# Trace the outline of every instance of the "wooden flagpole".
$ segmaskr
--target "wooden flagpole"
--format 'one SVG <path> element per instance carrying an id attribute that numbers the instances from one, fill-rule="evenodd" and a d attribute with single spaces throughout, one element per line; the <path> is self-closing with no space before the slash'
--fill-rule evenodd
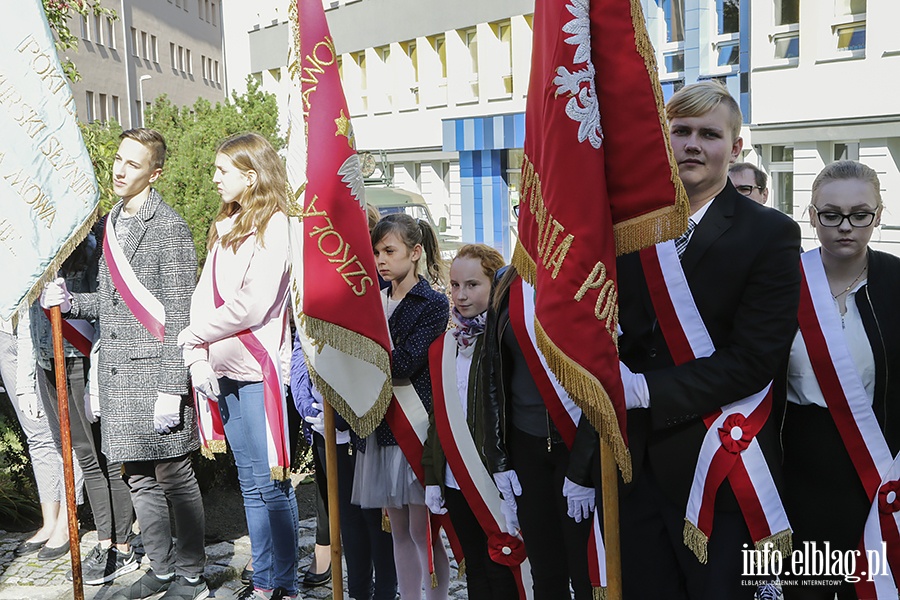
<path id="1" fill-rule="evenodd" d="M 72 452 L 67 384 L 60 306 L 55 306 L 50 309 L 58 405 L 61 443 L 64 474 L 72 572 L 74 600 L 84 600 L 77 512 L 75 497 L 74 470 Z"/>
<path id="2" fill-rule="evenodd" d="M 343 600 L 342 552 L 340 530 L 339 483 L 338 478 L 336 436 L 334 410 L 328 402 L 323 402 L 323 410 L 325 434 L 325 444 L 326 454 L 325 458 L 327 487 L 332 580 L 332 599 Z"/>
<path id="3" fill-rule="evenodd" d="M 602 490 L 603 514 L 603 536 L 605 547 L 607 574 L 607 600 L 622 600 L 622 594 L 621 555 L 619 521 L 618 486 L 618 469 L 614 455 L 613 450 L 604 436 L 600 435 L 601 484 Z"/>

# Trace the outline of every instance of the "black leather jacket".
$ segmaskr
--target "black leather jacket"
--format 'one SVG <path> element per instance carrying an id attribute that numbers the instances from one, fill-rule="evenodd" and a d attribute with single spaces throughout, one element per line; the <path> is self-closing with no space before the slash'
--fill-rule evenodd
<path id="1" fill-rule="evenodd" d="M 510 359 L 504 351 L 502 342 L 505 329 L 510 323 L 508 306 L 509 296 L 507 292 L 498 311 L 489 308 L 485 332 L 485 343 L 482 367 L 484 398 L 483 406 L 484 434 L 483 452 L 489 471 L 495 473 L 517 468 L 511 462 L 506 449 L 506 434 L 511 424 L 510 412 L 512 400 L 510 391 L 509 368 L 503 369 Z M 596 432 L 587 419 L 583 416 L 578 427 L 574 444 L 569 456 L 567 476 L 573 482 L 586 487 L 594 487 L 590 471 L 597 467 L 594 463 L 599 461 L 599 440 Z M 550 436 L 557 441 L 561 441 L 555 427 L 550 426 Z"/>

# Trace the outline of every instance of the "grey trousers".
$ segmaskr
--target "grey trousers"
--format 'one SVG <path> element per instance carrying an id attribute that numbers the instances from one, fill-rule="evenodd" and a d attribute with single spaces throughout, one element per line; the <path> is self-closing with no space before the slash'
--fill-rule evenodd
<path id="1" fill-rule="evenodd" d="M 20 411 L 17 398 L 17 341 L 15 336 L 0 331 L 0 376 L 26 438 L 28 450 L 36 480 L 40 503 L 65 502 L 62 457 L 53 437 L 46 413 L 37 419 L 33 419 Z M 76 498 L 79 505 L 82 500 L 82 476 L 80 467 L 75 463 L 75 486 L 77 491 Z"/>
<path id="2" fill-rule="evenodd" d="M 123 480 L 121 462 L 107 462 L 104 455 L 98 451 L 95 443 L 93 427 L 86 417 L 83 399 L 89 365 L 88 359 L 71 357 L 66 359 L 70 433 L 72 448 L 83 473 L 85 487 L 93 514 L 99 540 L 110 540 L 114 543 L 125 543 L 131 531 L 133 522 L 133 511 L 129 489 Z M 36 376 L 45 411 L 56 442 L 60 444 L 60 422 L 55 374 L 55 368 L 49 371 L 38 367 Z"/>
<path id="3" fill-rule="evenodd" d="M 189 577 L 196 577 L 202 575 L 206 561 L 204 539 L 205 530 L 204 511 L 200 490 L 193 471 L 189 455 L 175 458 L 156 461 L 124 462 L 125 479 L 131 490 L 132 500 L 140 527 L 144 549 L 154 572 L 159 575 L 174 574 Z M 176 539 L 174 544 L 168 506 L 170 502 L 174 519 Z"/>

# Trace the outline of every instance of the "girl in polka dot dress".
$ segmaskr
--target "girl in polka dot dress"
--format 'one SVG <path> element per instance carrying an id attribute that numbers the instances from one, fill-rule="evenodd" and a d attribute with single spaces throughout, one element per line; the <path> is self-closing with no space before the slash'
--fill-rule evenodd
<path id="1" fill-rule="evenodd" d="M 431 382 L 428 367 L 428 349 L 432 342 L 446 330 L 449 317 L 449 306 L 446 296 L 434 290 L 426 278 L 418 274 L 418 266 L 423 260 L 431 283 L 441 282 L 443 271 L 435 232 L 428 223 L 403 214 L 391 214 L 380 220 L 371 233 L 378 273 L 390 286 L 381 291 L 392 341 L 392 375 L 395 386 L 411 383 L 426 412 L 431 410 L 432 400 Z M 449 584 L 449 561 L 440 537 L 429 533 L 429 514 L 425 504 L 424 491 L 386 421 L 382 422 L 365 441 L 365 448 L 356 463 L 352 496 L 352 502 L 364 508 L 386 508 L 391 525 L 400 596 L 404 600 L 420 599 L 424 582 L 426 600 L 447 600 Z M 437 587 L 432 587 L 429 571 L 429 546 L 433 555 Z"/>

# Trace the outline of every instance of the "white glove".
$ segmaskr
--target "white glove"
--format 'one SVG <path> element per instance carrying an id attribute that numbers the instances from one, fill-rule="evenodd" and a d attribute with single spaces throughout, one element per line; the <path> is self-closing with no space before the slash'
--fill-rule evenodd
<path id="1" fill-rule="evenodd" d="M 494 473 L 493 478 L 497 487 L 501 494 L 504 502 L 501 509 L 507 520 L 507 532 L 512 535 L 516 535 L 518 528 L 516 496 L 521 495 L 522 489 L 515 470 L 508 470 L 502 472 Z"/>
<path id="2" fill-rule="evenodd" d="M 506 532 L 514 536 L 518 534 L 519 529 L 520 529 L 515 505 L 511 508 L 509 504 L 502 501 L 500 509 L 506 520 Z"/>
<path id="3" fill-rule="evenodd" d="M 319 412 L 314 416 L 306 416 L 305 421 L 310 424 L 312 429 L 324 437 L 325 433 L 324 420 L 323 407 L 322 403 L 312 402 L 311 407 Z"/>
<path id="4" fill-rule="evenodd" d="M 85 389 L 83 398 L 84 402 L 85 415 L 89 422 L 96 423 L 100 417 L 99 396 L 92 392 L 91 385 L 87 385 Z"/>
<path id="5" fill-rule="evenodd" d="M 49 309 L 55 306 L 59 306 L 62 313 L 67 313 L 71 311 L 71 301 L 72 295 L 68 292 L 64 278 L 58 277 L 53 281 L 46 284 L 40 298 L 40 306 L 45 309 Z"/>
<path id="6" fill-rule="evenodd" d="M 38 420 L 43 414 L 41 403 L 35 393 L 31 392 L 31 393 L 20 394 L 17 398 L 20 411 L 31 419 L 34 420 Z"/>
<path id="7" fill-rule="evenodd" d="M 425 503 L 432 514 L 438 515 L 447 513 L 447 510 L 444 506 L 444 502 L 441 491 L 440 486 L 436 485 L 428 485 L 425 489 Z"/>
<path id="8" fill-rule="evenodd" d="M 640 373 L 633 373 L 624 363 L 620 361 L 620 373 L 624 388 L 626 409 L 645 408 L 650 408 L 650 403 L 649 390 L 647 385 L 645 376 Z"/>
<path id="9" fill-rule="evenodd" d="M 198 361 L 190 365 L 191 380 L 193 388 L 212 401 L 217 401 L 220 394 L 220 389 L 217 376 L 208 361 Z"/>
<path id="10" fill-rule="evenodd" d="M 580 523 L 583 519 L 588 519 L 595 508 L 595 489 L 582 486 L 573 482 L 569 479 L 565 477 L 562 491 L 567 501 L 568 509 L 567 513 L 569 517 L 574 519 L 576 523 Z"/>
<path id="11" fill-rule="evenodd" d="M 181 419 L 180 411 L 182 399 L 179 395 L 169 394 L 158 392 L 157 399 L 154 408 L 154 426 L 156 431 L 161 434 L 168 433 L 180 423 Z"/>

